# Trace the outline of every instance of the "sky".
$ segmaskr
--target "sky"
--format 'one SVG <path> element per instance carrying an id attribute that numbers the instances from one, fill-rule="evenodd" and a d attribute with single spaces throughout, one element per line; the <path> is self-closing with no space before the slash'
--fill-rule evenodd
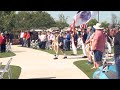
<path id="1" fill-rule="evenodd" d="M 56 20 L 60 19 L 58 18 L 59 14 L 63 13 L 65 17 L 68 17 L 67 22 L 69 25 L 73 20 L 73 18 L 77 11 L 46 11 L 50 14 L 51 14 L 52 17 Z M 108 21 L 106 22 L 111 23 L 111 14 L 115 14 L 116 16 L 120 18 L 120 11 L 99 11 L 99 22 Z M 97 15 L 96 18 L 97 20 Z"/>

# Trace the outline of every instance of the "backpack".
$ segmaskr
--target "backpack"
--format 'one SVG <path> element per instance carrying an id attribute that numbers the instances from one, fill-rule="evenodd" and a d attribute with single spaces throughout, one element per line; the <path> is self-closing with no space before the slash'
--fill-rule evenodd
<path id="1" fill-rule="evenodd" d="M 115 64 L 112 65 L 112 64 L 105 63 L 104 65 L 99 67 L 93 74 L 93 79 L 117 79 L 117 73 Z"/>

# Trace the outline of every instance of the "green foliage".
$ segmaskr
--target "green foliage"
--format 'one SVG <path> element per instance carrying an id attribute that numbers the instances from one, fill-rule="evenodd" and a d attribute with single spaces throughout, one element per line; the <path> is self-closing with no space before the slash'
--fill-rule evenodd
<path id="1" fill-rule="evenodd" d="M 17 14 L 16 14 L 14 10 L 14 12 L 10 11 L 12 12 L 2 11 L 0 13 L 0 29 L 3 31 L 7 31 L 15 29 L 13 30 L 25 29 L 23 30 L 28 29 L 34 29 L 41 28 L 39 29 L 45 28 L 49 28 L 54 26 L 55 25 L 55 21 L 54 20 L 47 12 L 39 11 L 22 11 Z"/>
<path id="2" fill-rule="evenodd" d="M 89 26 L 97 25 L 95 24 L 99 22 L 95 19 L 91 19 L 88 23 L 88 27 Z"/>
<path id="3" fill-rule="evenodd" d="M 75 61 L 74 64 L 76 66 L 81 70 L 91 79 L 93 79 L 93 73 L 97 70 L 95 69 L 90 69 L 93 67 L 93 63 L 92 65 L 88 65 L 87 62 L 89 61 L 85 60 L 78 60 L 80 61 Z"/>
<path id="4" fill-rule="evenodd" d="M 67 22 L 67 18 L 64 18 L 66 17 L 62 14 L 59 15 L 59 20 L 57 21 L 56 22 L 55 26 L 61 29 L 65 28 L 63 27 L 68 27 L 69 25 Z"/>
<path id="5" fill-rule="evenodd" d="M 12 17 L 15 13 L 15 11 L 0 11 L 0 30 L 2 31 L 6 31 L 6 30 L 11 28 L 10 25 L 10 23 L 12 19 Z"/>
<path id="6" fill-rule="evenodd" d="M 70 26 L 66 23 L 67 21 L 67 20 L 63 14 L 60 14 L 59 17 L 59 21 L 54 21 L 54 20 L 51 16 L 51 15 L 44 11 L 21 11 L 17 13 L 14 11 L 0 11 L 0 30 L 3 31 L 19 30 L 23 29 L 22 30 L 38 29 L 44 29 L 54 27 L 59 27 L 61 29 L 65 27 Z"/>
<path id="7" fill-rule="evenodd" d="M 109 25 L 110 24 L 106 22 L 108 21 L 105 21 L 101 23 L 101 26 L 105 28 L 107 28 Z"/>
<path id="8" fill-rule="evenodd" d="M 61 29 L 65 28 L 63 27 L 68 27 L 69 26 L 66 22 L 56 21 L 56 22 L 55 26 Z"/>

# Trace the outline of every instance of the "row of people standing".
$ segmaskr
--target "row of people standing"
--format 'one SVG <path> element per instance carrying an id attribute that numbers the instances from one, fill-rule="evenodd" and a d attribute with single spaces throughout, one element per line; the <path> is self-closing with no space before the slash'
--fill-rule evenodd
<path id="1" fill-rule="evenodd" d="M 30 47 L 30 32 L 28 31 L 24 31 L 26 32 L 21 31 L 20 36 L 20 44 L 25 47 Z"/>

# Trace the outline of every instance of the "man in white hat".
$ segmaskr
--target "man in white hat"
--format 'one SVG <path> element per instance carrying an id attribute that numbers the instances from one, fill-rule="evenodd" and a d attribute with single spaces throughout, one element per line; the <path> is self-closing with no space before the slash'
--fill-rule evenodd
<path id="1" fill-rule="evenodd" d="M 102 63 L 102 56 L 105 49 L 105 36 L 103 32 L 104 28 L 100 26 L 102 25 L 99 23 L 97 23 L 97 24 L 93 26 L 96 30 L 93 38 L 92 46 L 92 50 L 94 53 L 94 67 L 90 69 L 97 68 L 99 68 L 100 65 L 101 67 Z"/>

